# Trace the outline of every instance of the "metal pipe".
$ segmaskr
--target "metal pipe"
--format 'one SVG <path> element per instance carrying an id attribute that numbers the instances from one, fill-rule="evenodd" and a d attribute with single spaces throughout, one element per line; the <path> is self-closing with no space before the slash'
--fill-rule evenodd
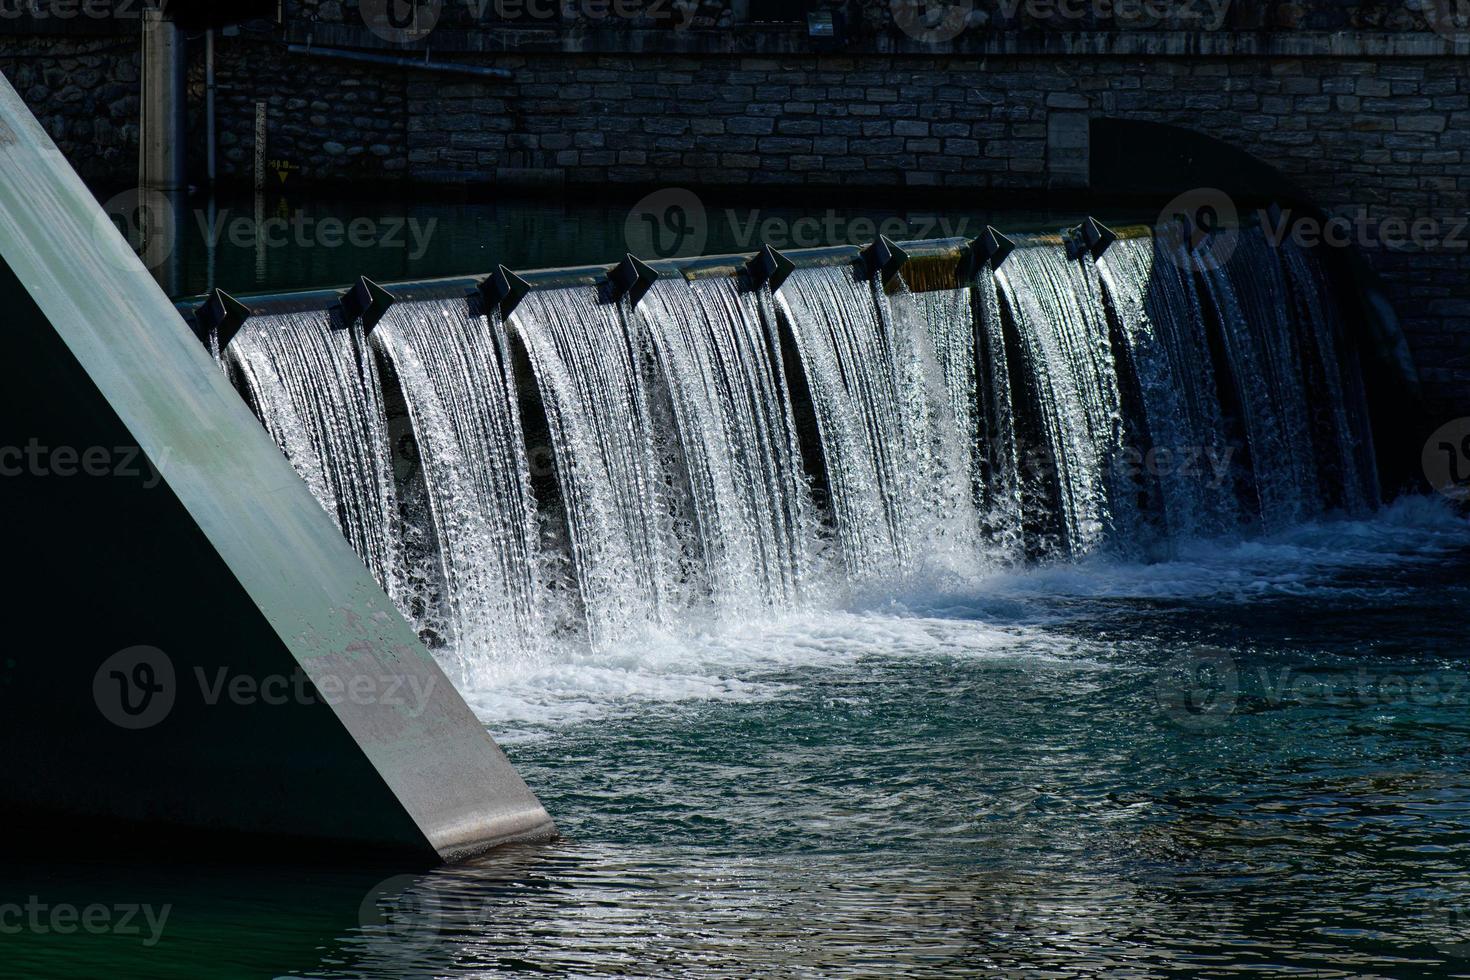
<path id="1" fill-rule="evenodd" d="M 184 35 L 176 24 L 166 19 L 162 10 L 144 10 L 142 41 L 142 84 L 140 150 L 140 185 L 148 190 L 170 192 L 186 190 L 185 140 L 186 61 Z"/>
<path id="2" fill-rule="evenodd" d="M 514 79 L 514 74 L 508 69 L 456 64 L 415 59 L 406 57 L 310 46 L 291 43 L 286 49 L 292 54 L 383 65 L 441 73 L 464 75 L 502 80 Z"/>
<path id="3" fill-rule="evenodd" d="M 335 288 L 236 296 L 238 300 L 257 314 L 325 311 L 339 302 L 344 285 Z M 437 299 L 470 298 L 478 296 L 486 276 L 461 276 L 381 284 L 399 303 Z M 751 258 L 751 253 L 657 260 L 646 263 L 666 278 L 682 277 L 689 280 L 741 275 Z M 525 271 L 517 274 L 534 290 L 602 286 L 615 265 L 605 264 Z M 798 268 L 833 266 L 861 266 L 865 261 L 858 247 L 846 245 L 784 251 L 783 255 Z M 950 259 L 957 264 L 968 244 L 964 238 L 953 238 L 899 243 L 912 260 Z M 1016 235 L 1019 247 L 1055 247 L 1061 243 L 1057 236 Z M 177 301 L 176 306 L 188 320 L 208 296 L 198 296 Z M 1120 237 L 1148 234 L 1148 228 L 1119 229 Z"/>
<path id="4" fill-rule="evenodd" d="M 213 188 L 217 176 L 216 97 L 215 32 L 211 29 L 206 32 L 205 40 L 206 44 L 205 56 L 206 66 L 206 129 L 207 151 L 207 176 L 209 185 Z"/>

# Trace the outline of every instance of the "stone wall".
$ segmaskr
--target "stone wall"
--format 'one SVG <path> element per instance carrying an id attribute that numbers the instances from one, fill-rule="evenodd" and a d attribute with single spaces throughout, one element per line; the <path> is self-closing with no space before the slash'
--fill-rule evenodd
<path id="1" fill-rule="evenodd" d="M 343 180 L 381 180 L 424 179 L 408 172 L 409 131 L 413 114 L 406 104 L 407 77 L 404 72 L 348 62 L 328 62 L 289 55 L 278 44 L 227 40 L 217 47 L 218 172 L 223 180 L 253 184 L 257 103 L 265 103 L 267 182 L 273 184 L 332 183 Z M 190 129 L 192 161 L 205 159 L 203 116 L 204 67 L 196 61 L 191 70 L 191 105 L 196 118 Z"/>
<path id="2" fill-rule="evenodd" d="M 139 109 L 139 45 L 135 39 L 106 37 L 81 39 L 50 36 L 0 36 L 0 72 L 11 82 L 82 176 L 95 184 L 123 186 L 136 180 Z"/>
<path id="3" fill-rule="evenodd" d="M 332 185 L 343 180 L 445 185 L 698 186 L 711 185 L 909 187 L 1004 193 L 1082 187 L 1088 182 L 1089 130 L 1101 119 L 1146 120 L 1209 135 L 1274 166 L 1324 209 L 1368 222 L 1432 219 L 1448 234 L 1470 210 L 1470 59 L 1450 56 L 1444 38 L 1415 32 L 1417 20 L 1393 17 L 1400 5 L 1328 5 L 1336 16 L 1409 34 L 1146 34 L 1030 36 L 972 31 L 943 47 L 890 39 L 814 53 L 803 31 L 632 31 L 614 43 L 564 31 L 439 31 L 426 52 L 373 41 L 349 4 L 295 0 L 295 14 L 283 28 L 219 38 L 218 51 L 220 172 L 225 181 L 253 179 L 256 103 L 268 108 L 267 180 Z M 127 184 L 136 161 L 137 55 L 127 38 L 3 38 L 0 64 L 87 178 L 99 183 Z M 1463 231 L 1455 247 L 1375 246 L 1365 248 L 1405 323 L 1432 403 L 1470 415 L 1470 258 Z M 357 49 L 510 71 L 508 81 L 292 55 L 284 42 Z M 191 72 L 192 158 L 197 180 L 203 161 L 202 58 Z M 1298 20 L 1328 16 L 1318 4 Z"/>
<path id="4" fill-rule="evenodd" d="M 1148 3 L 1103 4 L 1069 0 L 953 0 L 948 4 L 927 4 L 918 0 L 791 0 L 752 7 L 751 0 L 483 0 L 446 0 L 435 14 L 441 24 L 450 29 L 516 23 L 532 27 L 531 21 L 614 31 L 662 25 L 677 29 L 723 28 L 763 20 L 801 21 L 808 11 L 839 11 L 851 34 L 865 39 L 897 29 L 896 21 L 919 22 L 928 7 L 939 8 L 940 19 L 949 13 L 944 7 L 963 8 L 967 28 L 1053 30 L 1197 30 L 1202 28 L 1236 30 L 1284 29 L 1325 31 L 1350 30 L 1427 31 L 1435 0 L 1420 3 L 1391 0 L 1301 0 L 1273 3 L 1237 3 L 1224 0 L 1152 0 Z M 289 17 L 324 24 L 356 24 L 362 16 L 360 0 L 288 0 Z"/>

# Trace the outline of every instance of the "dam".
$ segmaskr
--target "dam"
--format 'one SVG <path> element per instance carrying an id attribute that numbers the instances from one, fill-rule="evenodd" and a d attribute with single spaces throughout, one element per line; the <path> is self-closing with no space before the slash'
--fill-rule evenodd
<path id="1" fill-rule="evenodd" d="M 1465 611 L 1470 604 L 1470 386 L 1465 226 L 1470 23 L 1454 3 L 1332 3 L 1127 5 L 817 0 L 545 5 L 311 0 L 228 3 L 32 0 L 0 12 L 0 314 L 12 369 L 0 391 L 0 503 L 6 516 L 8 643 L 0 658 L 0 807 L 10 831 L 0 897 L 6 969 L 18 975 L 463 980 L 526 976 L 769 977 L 1462 976 L 1470 959 Z"/>
<path id="2" fill-rule="evenodd" d="M 460 683 L 472 686 L 558 642 L 603 647 L 693 618 L 720 620 L 803 606 L 917 576 L 1108 554 L 1164 558 L 1174 541 L 1281 529 L 1332 511 L 1366 516 L 1379 506 L 1380 486 L 1362 378 L 1334 284 L 1314 253 L 1246 227 L 1231 263 L 1208 268 L 1170 228 L 1113 231 L 1089 222 L 1069 237 L 987 234 L 989 243 L 949 240 L 667 262 L 495 276 L 239 300 L 223 335 L 205 305 L 195 319 L 203 340 L 372 574 Z M 1082 228 L 1101 228 L 1108 239 L 1088 246 Z"/>
<path id="3" fill-rule="evenodd" d="M 1401 489 L 1375 408 L 1398 397 L 1390 346 L 1366 328 L 1356 285 L 1332 256 L 1243 223 L 1227 256 L 1190 240 L 1176 224 L 1107 227 L 1086 217 L 1047 234 L 988 228 L 978 237 L 533 269 L 292 293 L 191 298 L 178 304 L 196 336 L 387 596 L 553 811 L 566 840 L 375 887 L 335 955 L 376 977 L 410 968 L 449 973 L 505 955 L 551 964 L 620 963 L 631 940 L 653 957 L 685 955 L 684 929 L 710 940 L 709 973 L 743 965 L 855 972 L 869 958 L 946 973 L 1105 964 L 1125 940 L 1096 911 L 1137 906 L 1148 953 L 1200 965 L 1224 946 L 1262 958 L 1295 944 L 1319 885 L 1266 869 L 1256 826 L 1301 825 L 1280 848 L 1335 848 L 1337 819 L 1374 827 L 1379 806 L 1399 814 L 1392 838 L 1432 848 L 1454 836 L 1455 781 L 1404 789 L 1453 731 L 1462 674 L 1436 626 L 1468 539 L 1460 517 Z M 1169 897 L 1148 889 L 1220 851 L 1248 872 L 1221 894 L 1204 952 L 1176 944 Z M 1438 957 L 1452 956 L 1453 911 L 1388 913 Z M 1252 910 L 1264 906 L 1291 924 L 1261 940 Z M 1448 805 L 1413 816 L 1390 801 L 1398 792 Z M 320 880 L 302 901 L 337 900 L 336 882 Z M 1209 806 L 1175 797 L 1227 787 Z M 1390 866 L 1400 885 L 1421 871 Z M 1348 899 L 1349 917 L 1378 906 Z M 1353 943 L 1319 954 L 1338 963 Z"/>

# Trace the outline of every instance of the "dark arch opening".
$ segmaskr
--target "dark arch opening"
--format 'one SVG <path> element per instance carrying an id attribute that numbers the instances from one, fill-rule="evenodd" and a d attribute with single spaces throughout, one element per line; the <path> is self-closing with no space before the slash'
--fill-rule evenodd
<path id="1" fill-rule="evenodd" d="M 1249 152 L 1213 136 L 1171 124 L 1128 119 L 1104 118 L 1090 120 L 1089 161 L 1092 192 L 1110 199 L 1160 207 L 1187 189 L 1216 188 L 1231 197 L 1242 219 L 1273 202 L 1295 214 L 1326 220 L 1326 214 L 1295 181 Z M 1379 278 L 1363 254 L 1352 248 L 1317 248 L 1317 252 L 1339 298 L 1344 332 L 1343 356 L 1356 351 L 1363 378 L 1382 492 L 1390 497 L 1406 487 L 1422 485 L 1418 454 L 1422 438 L 1404 439 L 1404 432 L 1426 435 L 1434 426 L 1421 398 L 1418 376 L 1400 325 Z"/>
<path id="2" fill-rule="evenodd" d="M 1132 120 L 1103 118 L 1090 122 L 1089 144 L 1091 184 L 1094 191 L 1110 197 L 1156 200 L 1161 204 L 1187 189 L 1209 187 L 1225 191 L 1240 207 L 1276 201 L 1286 205 L 1306 206 L 1309 200 L 1300 186 L 1276 169 L 1245 150 L 1211 136 L 1169 124 Z"/>

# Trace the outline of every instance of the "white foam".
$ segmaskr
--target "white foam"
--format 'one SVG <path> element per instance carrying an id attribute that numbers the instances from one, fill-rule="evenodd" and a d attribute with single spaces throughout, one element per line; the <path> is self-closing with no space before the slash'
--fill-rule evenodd
<path id="1" fill-rule="evenodd" d="M 1382 582 L 1364 586 L 1347 573 L 1433 563 L 1470 546 L 1470 522 L 1455 515 L 1443 501 L 1418 497 L 1402 499 L 1369 519 L 1325 518 L 1260 538 L 1180 542 L 1172 560 L 1154 563 L 1122 562 L 1098 556 L 1072 564 L 1044 566 L 995 579 L 989 591 L 1011 598 L 1061 597 L 1137 599 L 1220 599 L 1242 601 L 1273 596 L 1316 595 L 1324 598 L 1354 595 L 1381 596 L 1393 594 L 1393 586 Z"/>
<path id="2" fill-rule="evenodd" d="M 480 677 L 465 695 L 483 721 L 505 742 L 545 737 L 564 727 L 666 707 L 714 702 L 754 703 L 778 700 L 801 690 L 803 673 L 847 667 L 868 659 L 1024 659 L 1031 665 L 1058 663 L 1091 669 L 1104 663 L 1104 647 L 1054 628 L 1056 622 L 1077 619 L 1078 607 L 1096 600 L 1182 600 L 1235 601 L 1288 596 L 1390 596 L 1396 586 L 1381 576 L 1364 585 L 1356 572 L 1432 563 L 1470 546 L 1470 524 L 1438 501 L 1416 498 L 1400 501 L 1369 520 L 1326 519 L 1253 540 L 1191 542 L 1180 546 L 1174 560 L 1149 564 L 1094 557 L 1081 562 L 912 581 L 884 595 L 866 594 L 843 605 L 730 625 L 690 624 L 684 633 L 656 632 L 598 651 L 571 646 L 552 652 L 546 662 Z"/>
<path id="3" fill-rule="evenodd" d="M 776 700 L 799 691 L 802 672 L 836 669 L 869 658 L 1025 658 L 1033 662 L 1076 657 L 1085 647 L 1074 639 L 1014 625 L 993 625 L 978 621 L 838 610 L 797 615 L 689 637 L 658 636 L 595 653 L 584 649 L 564 654 L 552 663 L 500 677 L 496 682 L 466 693 L 470 704 L 501 740 L 512 742 L 570 725 L 633 714 L 655 705 L 671 706 L 691 702 L 755 703 Z"/>

